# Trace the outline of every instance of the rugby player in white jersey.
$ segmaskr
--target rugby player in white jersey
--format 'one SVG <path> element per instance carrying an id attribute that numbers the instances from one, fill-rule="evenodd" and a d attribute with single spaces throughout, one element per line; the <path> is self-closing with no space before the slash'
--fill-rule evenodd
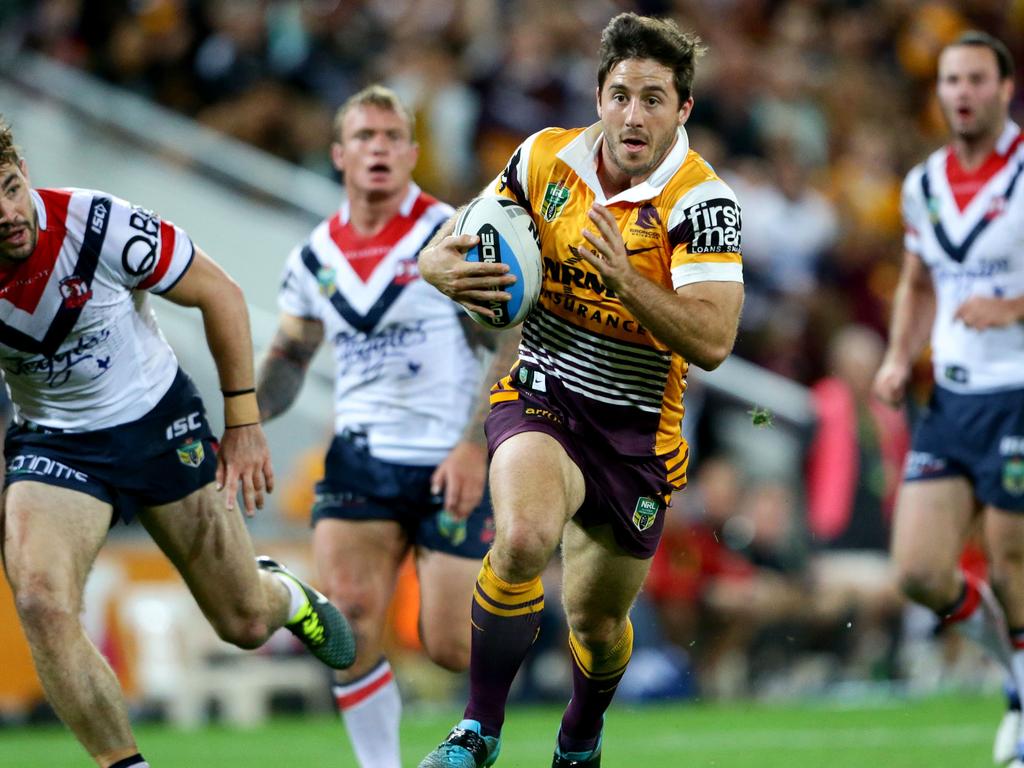
<path id="1" fill-rule="evenodd" d="M 106 193 L 75 189 L 32 189 L 10 130 L 0 117 L 0 364 L 15 407 L 15 419 L 6 436 L 5 490 L 0 520 L 3 560 L 20 619 L 48 702 L 101 768 L 147 766 L 134 740 L 121 690 L 110 667 L 84 633 L 80 617 L 84 584 L 110 526 L 137 517 L 180 573 L 219 637 L 240 647 L 256 648 L 281 626 L 288 626 L 324 663 L 343 668 L 354 660 L 353 636 L 344 618 L 324 598 L 270 559 L 256 559 L 235 498 L 241 488 L 246 513 L 252 515 L 272 489 L 273 475 L 253 388 L 252 351 L 246 306 L 239 287 L 176 226 Z M 200 311 L 223 391 L 226 429 L 218 446 L 211 433 L 200 396 L 156 326 L 147 291 Z"/>
<path id="2" fill-rule="evenodd" d="M 257 378 L 261 415 L 268 419 L 286 410 L 296 398 L 314 352 L 325 338 L 332 348 L 336 364 L 334 433 L 312 513 L 314 558 L 325 592 L 353 622 L 359 649 L 355 665 L 337 676 L 333 694 L 362 768 L 400 768 L 399 741 L 400 697 L 383 645 L 387 613 L 401 562 L 413 550 L 420 587 L 420 634 L 428 656 L 444 668 L 461 671 L 469 663 L 470 598 L 477 571 L 495 531 L 485 491 L 487 449 L 482 426 L 487 410 L 486 387 L 514 358 L 517 336 L 509 332 L 487 379 L 475 347 L 492 340 L 451 301 L 418 277 L 419 252 L 453 210 L 425 193 L 410 178 L 418 156 L 411 115 L 391 90 L 375 84 L 352 96 L 337 112 L 333 163 L 344 175 L 346 195 L 338 212 L 323 222 L 288 257 L 279 296 L 280 327 Z"/>
<path id="3" fill-rule="evenodd" d="M 951 132 L 951 144 L 935 152 L 909 173 L 904 184 L 905 256 L 895 299 L 888 351 L 875 379 L 875 393 L 893 406 L 903 401 L 912 364 L 930 338 L 935 381 L 933 397 L 918 423 L 896 506 L 892 555 L 905 594 L 935 611 L 943 625 L 954 626 L 982 643 L 1007 670 L 1009 709 L 997 734 L 993 757 L 1000 764 L 1024 765 L 1019 743 L 1021 682 L 1024 678 L 1024 324 L 1024 186 L 1021 182 L 1024 148 L 1020 128 L 1007 116 L 1014 89 L 1014 65 L 1005 45 L 985 33 L 967 32 L 943 50 L 938 59 L 938 98 Z M 980 513 L 989 561 L 988 584 L 958 567 L 961 551 Z"/>

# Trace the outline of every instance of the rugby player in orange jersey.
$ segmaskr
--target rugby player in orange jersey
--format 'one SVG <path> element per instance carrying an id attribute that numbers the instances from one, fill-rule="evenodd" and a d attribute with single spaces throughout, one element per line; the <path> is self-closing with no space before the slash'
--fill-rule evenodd
<path id="1" fill-rule="evenodd" d="M 532 215 L 540 237 L 545 276 L 539 304 L 525 321 L 518 362 L 493 390 L 486 428 L 492 458 L 490 476 L 497 538 L 478 575 L 474 598 L 469 700 L 462 720 L 420 764 L 420 768 L 481 768 L 497 761 L 508 690 L 537 633 L 544 596 L 539 574 L 562 542 L 563 593 L 570 634 L 574 690 L 558 731 L 552 766 L 599 766 L 604 716 L 631 656 L 633 635 L 628 613 L 647 573 L 659 538 L 669 495 L 685 483 L 688 450 L 680 431 L 686 370 L 691 363 L 713 370 L 731 353 L 743 300 L 739 208 L 733 193 L 689 145 L 684 126 L 693 106 L 691 90 L 700 41 L 672 23 L 629 13 L 613 18 L 602 34 L 596 96 L 599 122 L 585 129 L 547 129 L 527 138 L 486 193 L 513 199 Z M 479 313 L 496 279 L 507 281 L 502 266 L 467 263 L 462 256 L 477 238 L 451 235 L 450 223 L 420 259 L 421 274 L 443 292 Z"/>

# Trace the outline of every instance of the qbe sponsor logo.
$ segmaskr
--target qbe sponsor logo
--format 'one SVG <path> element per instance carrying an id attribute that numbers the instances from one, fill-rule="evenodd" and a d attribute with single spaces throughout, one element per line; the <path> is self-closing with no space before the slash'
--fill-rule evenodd
<path id="1" fill-rule="evenodd" d="M 721 197 L 696 204 L 683 212 L 692 235 L 689 245 L 689 252 L 694 254 L 713 253 L 731 253 L 740 251 L 741 236 L 740 231 L 741 221 L 739 208 L 734 201 Z"/>

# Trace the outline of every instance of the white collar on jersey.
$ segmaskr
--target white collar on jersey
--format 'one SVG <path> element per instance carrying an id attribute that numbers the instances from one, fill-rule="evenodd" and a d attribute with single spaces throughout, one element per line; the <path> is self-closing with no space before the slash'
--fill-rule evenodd
<path id="1" fill-rule="evenodd" d="M 399 210 L 399 214 L 404 217 L 408 217 L 410 214 L 416 201 L 420 195 L 421 190 L 415 182 L 410 181 L 406 195 L 402 202 Z M 348 225 L 351 213 L 349 198 L 347 196 L 342 200 L 339 210 L 339 217 L 341 225 Z"/>
<path id="2" fill-rule="evenodd" d="M 40 230 L 47 230 L 47 215 L 45 205 L 40 195 L 34 189 L 30 189 L 30 193 L 37 212 L 38 219 L 38 223 Z"/>
<path id="3" fill-rule="evenodd" d="M 1020 127 L 1012 120 L 1008 119 L 1005 125 L 1002 133 L 997 141 L 995 148 L 998 155 L 1002 156 L 1006 154 L 1012 143 L 1020 133 Z"/>
<path id="4" fill-rule="evenodd" d="M 600 149 L 603 138 L 602 126 L 599 122 L 590 126 L 560 151 L 556 156 L 568 165 L 594 191 L 597 201 L 605 203 L 625 202 L 634 203 L 649 200 L 658 195 L 682 165 L 689 151 L 688 136 L 683 126 L 679 127 L 675 144 L 660 164 L 646 180 L 617 194 L 607 200 L 597 176 L 597 154 Z"/>

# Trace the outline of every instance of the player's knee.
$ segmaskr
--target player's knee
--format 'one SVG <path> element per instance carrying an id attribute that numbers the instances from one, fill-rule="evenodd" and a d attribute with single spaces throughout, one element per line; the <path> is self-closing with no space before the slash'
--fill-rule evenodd
<path id="1" fill-rule="evenodd" d="M 901 592 L 909 599 L 917 603 L 932 607 L 948 604 L 948 600 L 944 593 L 951 582 L 950 575 L 925 566 L 917 565 L 897 566 L 897 579 Z"/>
<path id="2" fill-rule="evenodd" d="M 325 585 L 324 594 L 345 616 L 355 629 L 369 621 L 371 617 L 380 612 L 375 590 L 359 584 L 354 584 L 348 580 L 340 578 L 329 578 Z"/>
<path id="3" fill-rule="evenodd" d="M 625 618 L 604 614 L 597 614 L 585 610 L 568 608 L 567 613 L 567 621 L 577 639 L 587 648 L 595 652 L 599 652 L 614 645 L 622 636 L 625 626 Z"/>
<path id="4" fill-rule="evenodd" d="M 491 555 L 491 564 L 501 578 L 514 582 L 521 582 L 529 580 L 539 575 L 547 564 L 557 543 L 550 542 L 544 532 L 533 527 L 525 525 L 517 525 L 509 528 L 504 536 L 494 542 Z"/>
<path id="5" fill-rule="evenodd" d="M 462 672 L 468 667 L 470 659 L 470 639 L 467 632 L 466 638 L 439 637 L 423 636 L 423 644 L 429 658 L 437 665 L 451 672 Z"/>
<path id="6" fill-rule="evenodd" d="M 18 615 L 26 634 L 34 641 L 56 640 L 64 635 L 64 631 L 78 623 L 77 613 L 45 583 L 38 583 L 18 588 L 15 594 L 15 604 Z"/>

